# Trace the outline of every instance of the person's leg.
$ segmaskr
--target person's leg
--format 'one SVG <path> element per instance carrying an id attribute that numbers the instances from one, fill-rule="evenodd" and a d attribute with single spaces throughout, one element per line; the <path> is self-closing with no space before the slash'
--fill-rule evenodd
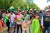
<path id="1" fill-rule="evenodd" d="M 20 27 L 21 33 L 22 33 L 22 29 L 21 25 L 19 25 Z"/>
<path id="2" fill-rule="evenodd" d="M 19 25 L 17 23 L 17 33 L 19 32 Z"/>
<path id="3" fill-rule="evenodd" d="M 9 33 L 9 23 L 10 25 L 9 19 L 6 23 L 6 25 L 8 28 L 8 33 Z"/>
<path id="4" fill-rule="evenodd" d="M 12 22 L 10 22 L 9 28 L 9 32 L 13 31 L 12 30 Z"/>
<path id="5" fill-rule="evenodd" d="M 43 33 L 45 33 L 47 29 L 47 27 L 44 27 Z"/>
<path id="6" fill-rule="evenodd" d="M 22 33 L 31 33 L 29 31 L 29 27 L 27 30 L 22 30 Z"/>
<path id="7" fill-rule="evenodd" d="M 24 29 L 23 31 L 22 29 L 22 33 L 25 33 Z"/>
<path id="8" fill-rule="evenodd" d="M 31 26 L 30 24 L 29 31 L 31 33 Z"/>
<path id="9" fill-rule="evenodd" d="M 50 33 L 50 27 L 48 27 L 48 33 Z"/>
<path id="10" fill-rule="evenodd" d="M 26 33 L 29 33 L 29 27 L 26 31 Z"/>
<path id="11" fill-rule="evenodd" d="M 1 23 L 2 24 L 0 21 L 0 33 L 2 33 L 3 32 L 2 27 Z"/>
<path id="12" fill-rule="evenodd" d="M 14 26 L 14 33 L 15 33 L 16 27 L 17 29 L 17 25 L 15 21 Z"/>

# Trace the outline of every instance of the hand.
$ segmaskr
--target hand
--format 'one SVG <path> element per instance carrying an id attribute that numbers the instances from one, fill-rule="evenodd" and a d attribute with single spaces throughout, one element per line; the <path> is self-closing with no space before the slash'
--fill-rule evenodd
<path id="1" fill-rule="evenodd" d="M 44 26 L 42 24 L 42 29 L 44 29 Z"/>

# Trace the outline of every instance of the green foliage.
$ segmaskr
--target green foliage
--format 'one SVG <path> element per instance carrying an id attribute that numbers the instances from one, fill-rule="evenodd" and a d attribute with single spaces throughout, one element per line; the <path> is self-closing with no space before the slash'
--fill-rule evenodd
<path id="1" fill-rule="evenodd" d="M 33 4 L 29 4 L 30 8 L 34 8 L 38 11 L 41 9 L 34 3 Z"/>
<path id="2" fill-rule="evenodd" d="M 11 5 L 10 4 L 14 1 L 12 0 L 0 0 L 0 8 L 8 9 Z"/>
<path id="3" fill-rule="evenodd" d="M 9 7 L 14 6 L 16 10 L 19 6 L 21 10 L 26 9 L 28 10 L 30 8 L 36 8 L 39 12 L 40 8 L 34 3 L 31 4 L 26 1 L 25 3 L 23 0 L 0 0 L 0 8 L 3 8 L 7 10 Z"/>
<path id="4" fill-rule="evenodd" d="M 47 5 L 44 9 L 45 10 L 49 9 L 48 8 Z"/>

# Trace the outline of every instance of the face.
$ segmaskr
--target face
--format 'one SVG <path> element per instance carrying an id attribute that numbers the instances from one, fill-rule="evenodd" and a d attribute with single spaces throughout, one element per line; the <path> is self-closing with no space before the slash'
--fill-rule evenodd
<path id="1" fill-rule="evenodd" d="M 9 12 L 12 14 L 14 12 Z"/>
<path id="2" fill-rule="evenodd" d="M 46 15 L 49 15 L 50 12 L 46 12 Z"/>
<path id="3" fill-rule="evenodd" d="M 32 14 L 33 18 L 37 17 L 36 16 L 36 14 Z"/>
<path id="4" fill-rule="evenodd" d="M 5 12 L 8 13 L 8 10 Z"/>
<path id="5" fill-rule="evenodd" d="M 18 16 L 19 15 L 22 13 L 18 12 Z"/>
<path id="6" fill-rule="evenodd" d="M 27 14 L 27 11 L 25 9 L 24 14 Z"/>
<path id="7" fill-rule="evenodd" d="M 7 11 L 8 13 L 8 10 Z"/>
<path id="8" fill-rule="evenodd" d="M 39 16 L 36 16 L 37 19 L 39 19 Z"/>

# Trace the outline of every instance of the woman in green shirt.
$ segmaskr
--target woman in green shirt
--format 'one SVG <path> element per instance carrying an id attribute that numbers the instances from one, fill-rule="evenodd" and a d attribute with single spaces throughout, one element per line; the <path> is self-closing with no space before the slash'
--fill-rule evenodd
<path id="1" fill-rule="evenodd" d="M 38 16 L 35 14 L 33 14 L 33 17 L 31 27 L 31 33 L 40 33 L 40 25 L 39 20 L 39 16 Z"/>

